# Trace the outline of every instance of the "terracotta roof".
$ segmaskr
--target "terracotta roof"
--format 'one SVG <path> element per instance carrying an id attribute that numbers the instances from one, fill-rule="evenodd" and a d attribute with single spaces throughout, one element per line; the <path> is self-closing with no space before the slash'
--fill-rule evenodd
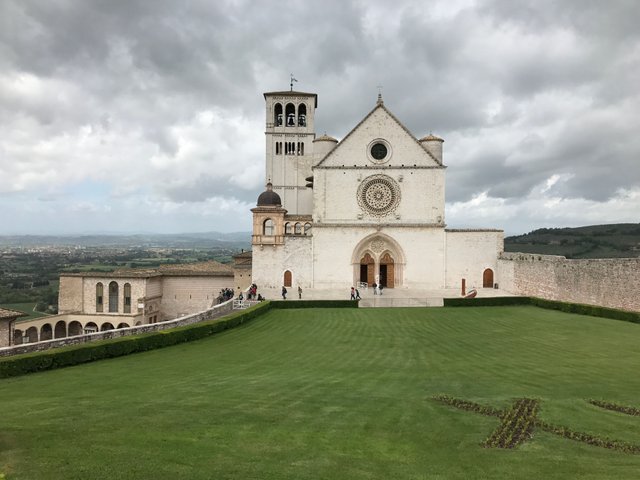
<path id="1" fill-rule="evenodd" d="M 157 269 L 118 269 L 111 272 L 92 271 L 76 273 L 61 273 L 60 277 L 91 277 L 114 278 L 144 278 L 157 277 L 162 275 Z"/>
<path id="2" fill-rule="evenodd" d="M 0 308 L 0 319 L 11 319 L 20 317 L 27 316 L 27 314 L 22 312 L 8 309 Z"/>
<path id="3" fill-rule="evenodd" d="M 176 265 L 161 265 L 159 271 L 165 276 L 171 276 L 175 275 L 180 276 L 199 276 L 203 275 L 208 276 L 220 276 L 233 275 L 233 269 L 232 267 L 213 260 L 210 261 L 197 263 Z"/>
<path id="4" fill-rule="evenodd" d="M 63 274 L 60 276 L 91 277 L 114 278 L 148 278 L 166 276 L 220 276 L 233 275 L 233 268 L 229 266 L 216 261 L 211 261 L 187 264 L 175 264 L 162 265 L 156 269 L 119 269 L 113 272 L 88 272 Z"/>
<path id="5" fill-rule="evenodd" d="M 236 258 L 252 258 L 252 251 L 250 250 L 248 251 L 242 252 L 238 254 L 233 256 L 234 260 Z"/>

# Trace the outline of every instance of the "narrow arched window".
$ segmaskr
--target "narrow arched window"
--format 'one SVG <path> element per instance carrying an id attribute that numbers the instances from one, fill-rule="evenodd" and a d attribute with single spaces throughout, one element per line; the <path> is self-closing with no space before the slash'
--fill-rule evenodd
<path id="1" fill-rule="evenodd" d="M 304 155 L 304 142 L 298 142 L 297 145 L 297 155 L 302 156 L 300 155 Z"/>
<path id="2" fill-rule="evenodd" d="M 283 124 L 283 109 L 281 104 L 277 103 L 274 107 L 274 122 L 275 126 L 282 126 Z"/>
<path id="3" fill-rule="evenodd" d="M 118 313 L 118 298 L 119 288 L 117 282 L 114 281 L 109 284 L 109 313 Z"/>
<path id="4" fill-rule="evenodd" d="M 300 223 L 296 223 L 295 226 L 295 234 L 298 235 L 302 234 L 302 224 Z"/>
<path id="5" fill-rule="evenodd" d="M 96 284 L 96 312 L 103 312 L 103 284 L 100 282 Z"/>
<path id="6" fill-rule="evenodd" d="M 263 226 L 263 234 L 266 236 L 273 236 L 274 234 L 274 224 L 272 220 L 268 219 L 264 221 Z"/>
<path id="7" fill-rule="evenodd" d="M 304 127 L 306 126 L 306 106 L 305 104 L 301 104 L 298 108 L 298 125 Z"/>
<path id="8" fill-rule="evenodd" d="M 280 142 L 276 142 L 275 145 L 275 154 L 277 155 L 281 154 L 280 149 Z"/>
<path id="9" fill-rule="evenodd" d="M 294 104 L 290 103 L 286 105 L 285 113 L 286 115 L 286 126 L 288 127 L 292 127 L 296 125 L 295 107 Z"/>
<path id="10" fill-rule="evenodd" d="M 131 286 L 129 283 L 125 283 L 124 288 L 124 313 L 131 313 Z"/>
<path id="11" fill-rule="evenodd" d="M 304 226 L 304 233 L 305 235 L 309 235 L 311 232 L 311 225 L 310 223 L 306 223 Z"/>
<path id="12" fill-rule="evenodd" d="M 286 223 L 285 226 L 285 234 L 289 235 L 292 234 L 292 227 L 291 223 Z"/>

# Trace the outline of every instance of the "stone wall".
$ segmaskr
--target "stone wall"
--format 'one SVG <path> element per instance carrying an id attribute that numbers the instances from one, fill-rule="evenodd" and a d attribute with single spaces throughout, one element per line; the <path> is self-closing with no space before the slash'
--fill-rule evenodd
<path id="1" fill-rule="evenodd" d="M 614 259 L 566 259 L 565 257 L 557 256 L 517 253 L 503 253 L 498 260 L 498 276 L 500 288 L 519 295 L 534 296 L 552 300 L 595 305 L 634 311 L 640 311 L 640 258 Z"/>
<path id="2" fill-rule="evenodd" d="M 7 346 L 11 344 L 11 340 L 12 334 L 11 329 L 12 323 L 16 320 L 12 318 L 2 319 L 0 317 L 0 347 Z"/>
<path id="3" fill-rule="evenodd" d="M 76 276 L 67 276 L 61 275 L 59 287 L 58 309 L 59 313 L 83 312 L 83 278 Z M 95 291 L 92 296 L 95 300 Z"/>
<path id="4" fill-rule="evenodd" d="M 163 322 L 120 329 L 81 335 L 27 344 L 4 348 L 0 348 L 0 357 L 42 351 L 54 348 L 90 342 L 146 333 L 150 333 L 172 328 L 193 324 L 221 317 L 231 312 L 233 308 L 233 299 L 224 303 L 202 312 Z"/>

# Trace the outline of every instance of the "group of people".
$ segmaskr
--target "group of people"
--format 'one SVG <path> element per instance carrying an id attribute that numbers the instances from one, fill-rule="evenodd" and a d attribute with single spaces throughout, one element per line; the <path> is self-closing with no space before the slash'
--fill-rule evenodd
<path id="1" fill-rule="evenodd" d="M 247 295 L 247 300 L 258 300 L 257 287 L 257 286 L 254 282 L 249 288 Z"/>
<path id="2" fill-rule="evenodd" d="M 358 289 L 354 287 L 351 287 L 350 298 L 352 300 L 357 300 L 361 299 L 360 293 Z"/>
<path id="3" fill-rule="evenodd" d="M 224 303 L 224 302 L 229 300 L 234 297 L 234 290 L 229 288 L 222 288 L 217 298 L 218 304 Z"/>
<path id="4" fill-rule="evenodd" d="M 376 294 L 382 295 L 383 285 L 379 284 L 379 285 L 374 282 L 372 285 L 373 291 L 374 291 L 374 295 L 378 295 Z"/>

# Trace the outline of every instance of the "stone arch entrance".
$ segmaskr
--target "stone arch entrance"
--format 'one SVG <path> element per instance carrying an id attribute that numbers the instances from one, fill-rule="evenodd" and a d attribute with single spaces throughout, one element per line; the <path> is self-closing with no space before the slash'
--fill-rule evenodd
<path id="1" fill-rule="evenodd" d="M 379 265 L 379 284 L 386 288 L 393 288 L 395 284 L 395 277 L 394 260 L 389 252 L 385 252 L 380 258 Z"/>
<path id="2" fill-rule="evenodd" d="M 368 283 L 366 284 L 370 285 L 375 282 L 375 263 L 374 259 L 368 251 L 360 260 L 360 269 L 359 282 Z"/>
<path id="3" fill-rule="evenodd" d="M 493 270 L 488 268 L 484 270 L 483 275 L 483 288 L 493 288 L 494 283 L 494 279 Z"/>
<path id="4" fill-rule="evenodd" d="M 370 286 L 374 283 L 379 283 L 386 288 L 392 288 L 402 286 L 404 282 L 403 278 L 404 266 L 406 262 L 403 250 L 395 240 L 386 234 L 374 233 L 361 240 L 356 246 L 352 254 L 353 276 L 353 283 L 366 282 Z"/>

